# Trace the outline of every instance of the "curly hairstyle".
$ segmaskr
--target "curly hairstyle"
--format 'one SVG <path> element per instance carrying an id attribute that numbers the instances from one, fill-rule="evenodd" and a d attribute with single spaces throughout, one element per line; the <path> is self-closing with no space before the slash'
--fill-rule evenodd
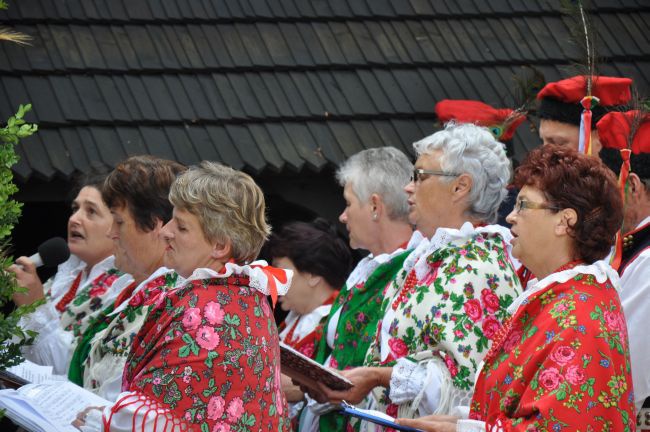
<path id="1" fill-rule="evenodd" d="M 337 288 L 342 287 L 352 269 L 352 257 L 346 241 L 338 235 L 333 225 L 323 218 L 318 218 L 311 223 L 303 222 L 292 222 L 284 226 L 276 233 L 272 234 L 267 244 L 268 255 L 272 258 L 280 258 L 285 257 L 291 260 L 298 271 L 306 272 L 323 277 L 330 286 Z"/>
<path id="2" fill-rule="evenodd" d="M 548 144 L 534 149 L 517 169 L 515 175 L 515 185 L 519 188 L 529 185 L 540 190 L 551 205 L 562 209 L 571 208 L 577 213 L 577 220 L 569 229 L 569 234 L 574 240 L 574 256 L 588 263 L 592 263 L 607 256 L 614 242 L 616 232 L 620 229 L 623 219 L 623 202 L 614 174 L 597 158 L 582 154 L 569 147 Z"/>
<path id="3" fill-rule="evenodd" d="M 476 218 L 487 223 L 494 223 L 497 219 L 497 213 L 501 203 L 507 195 L 507 185 L 511 175 L 511 164 L 507 157 L 504 145 L 495 139 L 493 134 L 486 128 L 471 124 L 456 123 L 452 121 L 445 125 L 444 129 L 415 142 L 413 146 L 418 157 L 436 151 L 442 151 L 440 159 L 442 171 L 457 173 L 468 173 L 474 182 L 467 200 L 468 208 L 467 212 L 469 216 Z M 453 181 L 449 178 L 442 178 L 441 181 Z"/>

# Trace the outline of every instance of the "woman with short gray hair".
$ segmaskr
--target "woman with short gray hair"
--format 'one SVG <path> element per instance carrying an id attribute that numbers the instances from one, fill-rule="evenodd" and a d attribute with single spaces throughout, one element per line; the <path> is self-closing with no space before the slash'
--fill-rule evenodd
<path id="1" fill-rule="evenodd" d="M 360 262 L 352 272 L 334 302 L 325 326 L 325 337 L 321 338 L 316 355 L 316 361 L 339 370 L 362 365 L 366 350 L 374 338 L 378 321 L 383 314 L 382 303 L 384 289 L 395 276 L 408 252 L 407 244 L 412 234 L 412 229 L 408 221 L 408 210 L 407 197 L 403 189 L 408 182 L 413 166 L 402 152 L 391 146 L 364 150 L 350 157 L 337 171 L 337 178 L 343 187 L 346 206 L 339 219 L 348 229 L 351 248 L 369 250 L 370 254 Z M 316 415 L 319 410 L 312 406 L 302 418 L 300 430 L 345 430 L 346 418 L 336 414 Z"/>
<path id="2" fill-rule="evenodd" d="M 469 401 L 477 368 L 501 325 L 507 316 L 506 308 L 520 292 L 520 285 L 508 251 L 511 232 L 500 226 L 487 224 L 494 221 L 501 200 L 505 197 L 510 168 L 503 145 L 495 140 L 488 130 L 471 124 L 448 124 L 446 128 L 413 144 L 418 156 L 411 181 L 405 189 L 409 197 L 409 219 L 425 237 L 405 260 L 403 267 L 385 292 L 384 315 L 378 326 L 378 332 L 367 353 L 364 366 L 340 372 L 354 383 L 352 389 L 341 393 L 320 388 L 330 402 L 345 400 L 361 407 L 386 411 L 389 415 L 407 418 L 435 413 L 448 414 L 453 407 Z M 361 429 L 365 431 L 369 424 L 362 423 Z"/>
<path id="3" fill-rule="evenodd" d="M 354 155 L 342 164 L 336 174 L 337 179 L 343 188 L 349 183 L 357 198 L 363 202 L 369 201 L 373 193 L 380 195 L 386 206 L 390 219 L 408 221 L 408 205 L 405 198 L 404 185 L 408 183 L 412 172 L 412 164 L 404 153 L 393 147 L 382 147 L 364 150 Z"/>
<path id="4" fill-rule="evenodd" d="M 468 208 L 466 213 L 469 218 L 477 219 L 485 223 L 496 223 L 498 207 L 508 193 L 506 187 L 511 177 L 510 162 L 502 150 L 504 145 L 496 140 L 487 129 L 460 124 L 431 135 L 413 144 L 417 156 L 440 152 L 440 166 L 443 171 L 454 173 L 466 173 L 471 177 L 473 185 L 467 197 Z M 449 183 L 453 181 L 455 177 L 451 176 L 442 176 L 441 181 Z"/>

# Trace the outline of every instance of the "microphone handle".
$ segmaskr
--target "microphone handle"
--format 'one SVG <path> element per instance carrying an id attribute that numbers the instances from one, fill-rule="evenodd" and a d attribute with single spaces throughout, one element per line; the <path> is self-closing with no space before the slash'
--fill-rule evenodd
<path id="1" fill-rule="evenodd" d="M 39 253 L 35 253 L 28 258 L 34 263 L 35 267 L 39 267 L 43 265 L 43 262 L 41 257 Z"/>

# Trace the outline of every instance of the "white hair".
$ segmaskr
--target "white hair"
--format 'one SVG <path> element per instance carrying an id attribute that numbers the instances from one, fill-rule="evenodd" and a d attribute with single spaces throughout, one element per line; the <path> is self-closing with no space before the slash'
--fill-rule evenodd
<path id="1" fill-rule="evenodd" d="M 387 208 L 389 219 L 408 221 L 408 210 L 407 195 L 403 189 L 409 182 L 413 166 L 405 154 L 393 147 L 381 147 L 364 150 L 352 156 L 341 165 L 336 174 L 337 179 L 342 187 L 349 183 L 354 193 L 362 203 L 368 202 L 372 194 L 377 194 L 381 197 Z"/>
<path id="2" fill-rule="evenodd" d="M 476 218 L 487 223 L 494 223 L 497 218 L 497 212 L 501 203 L 507 194 L 507 185 L 511 177 L 511 164 L 507 157 L 504 145 L 495 139 L 488 129 L 471 124 L 456 124 L 450 121 L 444 129 L 414 143 L 413 145 L 417 155 L 427 154 L 437 151 L 441 152 L 440 162 L 442 170 L 450 173 L 469 174 L 473 181 L 472 188 L 468 198 L 468 216 Z M 453 181 L 453 177 L 445 177 L 442 181 Z"/>

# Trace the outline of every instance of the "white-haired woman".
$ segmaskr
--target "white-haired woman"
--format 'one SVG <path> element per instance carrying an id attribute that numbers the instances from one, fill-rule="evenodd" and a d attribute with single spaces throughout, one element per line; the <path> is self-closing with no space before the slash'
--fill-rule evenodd
<path id="1" fill-rule="evenodd" d="M 386 293 L 385 310 L 375 340 L 368 351 L 365 366 L 341 372 L 356 384 L 350 391 L 334 392 L 321 388 L 331 402 L 345 401 L 388 412 L 392 416 L 409 417 L 433 413 L 447 414 L 451 408 L 469 399 L 476 370 L 507 314 L 505 309 L 520 292 L 520 285 L 508 252 L 509 231 L 499 226 L 485 225 L 495 221 L 499 205 L 506 194 L 506 188 L 510 175 L 510 167 L 504 148 L 486 129 L 469 124 L 458 125 L 450 124 L 445 129 L 413 144 L 418 156 L 412 180 L 405 189 L 409 196 L 410 220 L 426 238 L 405 261 L 404 267 Z M 362 429 L 371 429 L 371 425 L 363 422 Z"/>
<path id="2" fill-rule="evenodd" d="M 204 162 L 179 176 L 171 187 L 169 198 L 174 207 L 172 220 L 165 225 L 161 233 L 167 244 L 163 262 L 185 279 L 182 285 L 161 295 L 150 311 L 147 319 L 133 341 L 124 371 L 121 394 L 116 403 L 103 409 L 103 431 L 158 431 L 163 432 L 197 430 L 223 431 L 242 430 L 289 431 L 286 402 L 281 389 L 278 333 L 265 295 L 285 294 L 291 279 L 291 272 L 269 267 L 263 260 L 252 264 L 270 231 L 265 219 L 265 203 L 263 193 L 248 175 L 216 163 Z M 93 410 L 84 429 L 91 430 L 98 425 L 98 410 Z"/>
<path id="3" fill-rule="evenodd" d="M 351 248 L 369 250 L 370 254 L 359 262 L 347 279 L 339 295 L 335 300 L 324 328 L 326 337 L 321 338 L 315 359 L 326 366 L 341 370 L 362 365 L 366 352 L 376 333 L 377 324 L 383 313 L 382 307 L 384 290 L 400 269 L 407 254 L 407 244 L 412 234 L 412 229 L 408 219 L 407 197 L 403 189 L 409 180 L 413 165 L 402 152 L 392 147 L 382 147 L 362 151 L 349 158 L 337 172 L 337 178 L 344 191 L 346 206 L 339 219 L 348 228 Z M 301 430 L 345 430 L 346 419 L 336 414 L 314 415 L 323 410 L 312 405 L 304 414 L 301 423 Z"/>

